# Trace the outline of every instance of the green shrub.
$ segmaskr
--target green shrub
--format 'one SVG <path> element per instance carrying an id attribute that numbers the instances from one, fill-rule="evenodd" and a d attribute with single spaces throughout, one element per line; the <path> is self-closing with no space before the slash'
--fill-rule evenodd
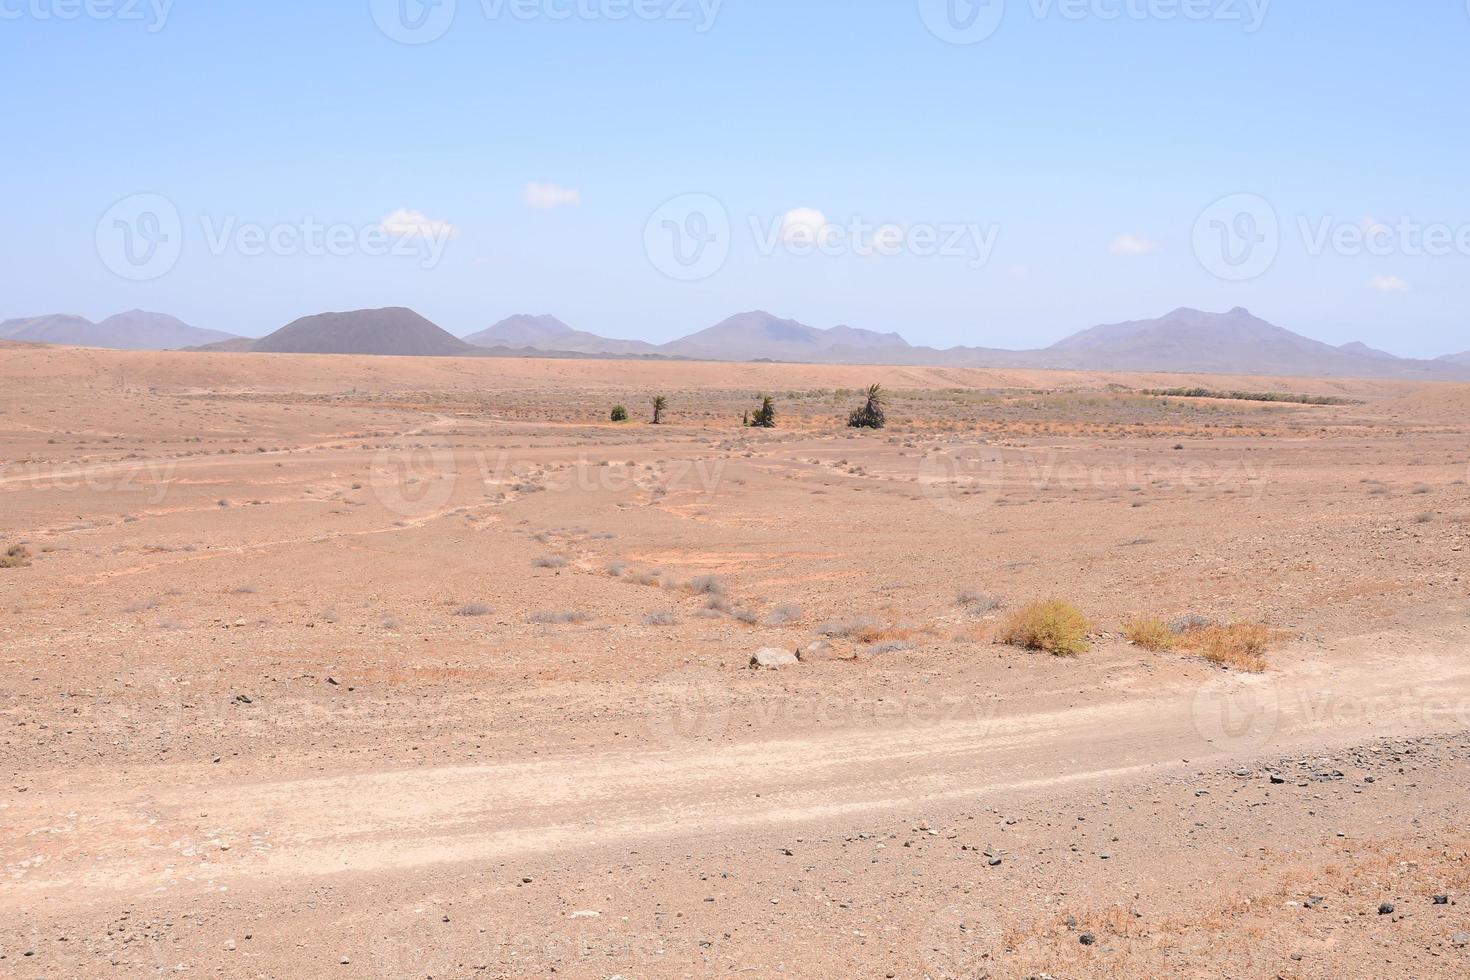
<path id="1" fill-rule="evenodd" d="M 879 384 L 873 384 L 867 391 L 864 405 L 850 414 L 848 423 L 849 427 L 860 428 L 883 429 L 886 425 L 886 415 L 884 411 L 885 394 Z"/>
<path id="2" fill-rule="evenodd" d="M 620 404 L 613 407 L 610 414 L 610 420 L 615 423 L 627 422 L 629 417 L 625 406 Z"/>

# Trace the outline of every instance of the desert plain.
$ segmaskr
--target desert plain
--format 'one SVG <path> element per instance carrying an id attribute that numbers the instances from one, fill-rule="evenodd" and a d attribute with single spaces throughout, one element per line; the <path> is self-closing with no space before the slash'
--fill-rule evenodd
<path id="1" fill-rule="evenodd" d="M 114 352 L 10 344 L 0 352 L 0 550 L 19 548 L 0 576 L 0 976 L 295 977 L 1466 977 L 1470 966 L 1470 386 L 1422 382 L 681 362 Z M 1266 625 L 1274 638 L 1260 673 L 1129 642 L 1134 618 Z M 1090 650 L 1065 658 L 996 642 L 1014 611 L 1054 597 L 1076 604 L 1092 623 Z M 1331 396 L 1335 404 L 1265 402 L 1143 394 L 1189 387 Z M 871 382 L 888 389 L 888 429 L 852 431 L 844 421 Z M 774 396 L 777 429 L 742 427 L 762 394 Z M 796 664 L 752 669 L 758 651 L 800 653 Z M 668 397 L 667 425 L 647 424 L 653 396 Z"/>

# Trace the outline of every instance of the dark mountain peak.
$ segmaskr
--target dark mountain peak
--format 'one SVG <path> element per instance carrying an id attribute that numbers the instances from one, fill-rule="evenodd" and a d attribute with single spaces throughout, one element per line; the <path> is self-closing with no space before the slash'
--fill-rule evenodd
<path id="1" fill-rule="evenodd" d="M 455 337 L 412 310 L 402 307 L 390 307 L 379 309 L 323 313 L 300 318 L 252 345 L 254 351 L 279 353 L 317 353 L 416 356 L 454 356 L 475 352 L 473 346 Z"/>

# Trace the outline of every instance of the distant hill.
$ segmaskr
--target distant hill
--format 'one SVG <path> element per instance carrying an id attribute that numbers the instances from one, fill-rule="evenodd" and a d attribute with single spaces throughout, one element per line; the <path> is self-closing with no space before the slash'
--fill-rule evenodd
<path id="1" fill-rule="evenodd" d="M 166 314 L 133 310 L 109 317 L 97 324 L 77 315 L 58 314 L 11 320 L 0 323 L 0 338 L 52 344 L 131 350 L 181 349 L 230 339 L 233 335 L 219 331 L 197 328 Z"/>
<path id="2" fill-rule="evenodd" d="M 607 338 L 572 328 L 553 316 L 519 314 L 507 318 L 484 330 L 463 338 L 466 342 L 480 347 L 521 349 L 526 348 L 588 354 L 650 354 L 658 352 L 658 348 L 647 342 Z"/>
<path id="3" fill-rule="evenodd" d="M 476 347 L 461 340 L 409 309 L 396 307 L 382 309 L 318 314 L 301 318 L 254 343 L 250 349 L 256 352 L 427 356 L 462 356 L 477 353 Z"/>
<path id="4" fill-rule="evenodd" d="M 778 317 L 764 311 L 754 311 L 734 316 L 713 326 L 662 346 L 661 352 L 688 357 L 722 360 L 751 360 L 765 358 L 776 360 L 821 361 L 824 353 L 838 350 L 858 352 L 897 351 L 911 349 L 909 344 L 895 332 L 885 334 L 843 326 L 821 329 Z"/>
<path id="5" fill-rule="evenodd" d="M 1362 342 L 1351 342 L 1338 346 L 1338 350 L 1352 354 L 1391 360 L 1397 360 L 1397 355 L 1370 347 Z"/>
<path id="6" fill-rule="evenodd" d="M 1267 374 L 1271 375 L 1409 378 L 1454 375 L 1440 363 L 1403 359 L 1359 345 L 1344 350 L 1277 327 L 1239 307 L 1221 315 L 1182 307 L 1158 319 L 1126 322 L 1095 327 L 1067 338 L 1040 353 L 1040 366 L 1102 370 Z"/>
<path id="7" fill-rule="evenodd" d="M 142 349 L 427 356 L 670 359 L 964 367 L 1077 369 L 1081 370 L 1446 380 L 1470 380 L 1470 351 L 1433 360 L 1404 359 L 1358 342 L 1333 346 L 1273 325 L 1240 307 L 1221 314 L 1181 307 L 1162 317 L 1095 326 L 1041 349 L 1017 350 L 971 347 L 941 349 L 911 346 L 902 336 L 843 326 L 821 329 L 759 310 L 740 314 L 665 345 L 608 338 L 572 328 L 552 315 L 516 315 L 460 340 L 408 308 L 308 315 L 257 341 L 192 327 L 166 315 L 134 311 L 94 324 L 80 316 L 54 315 L 6 321 L 0 325 L 0 340 Z"/>

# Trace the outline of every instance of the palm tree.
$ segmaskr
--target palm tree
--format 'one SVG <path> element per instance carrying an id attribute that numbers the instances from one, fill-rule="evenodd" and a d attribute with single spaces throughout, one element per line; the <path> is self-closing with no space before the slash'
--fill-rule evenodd
<path id="1" fill-rule="evenodd" d="M 749 424 L 755 427 L 776 428 L 776 419 L 772 396 L 762 396 L 762 405 L 749 420 Z"/>
<path id="2" fill-rule="evenodd" d="M 663 416 L 668 404 L 666 396 L 659 395 L 655 397 L 653 401 L 653 413 L 652 424 L 657 425 L 662 424 Z"/>
<path id="3" fill-rule="evenodd" d="M 880 384 L 872 384 L 867 391 L 865 403 L 863 407 L 852 412 L 849 418 L 849 427 L 881 429 L 886 425 L 886 416 L 883 409 L 886 396 Z"/>

